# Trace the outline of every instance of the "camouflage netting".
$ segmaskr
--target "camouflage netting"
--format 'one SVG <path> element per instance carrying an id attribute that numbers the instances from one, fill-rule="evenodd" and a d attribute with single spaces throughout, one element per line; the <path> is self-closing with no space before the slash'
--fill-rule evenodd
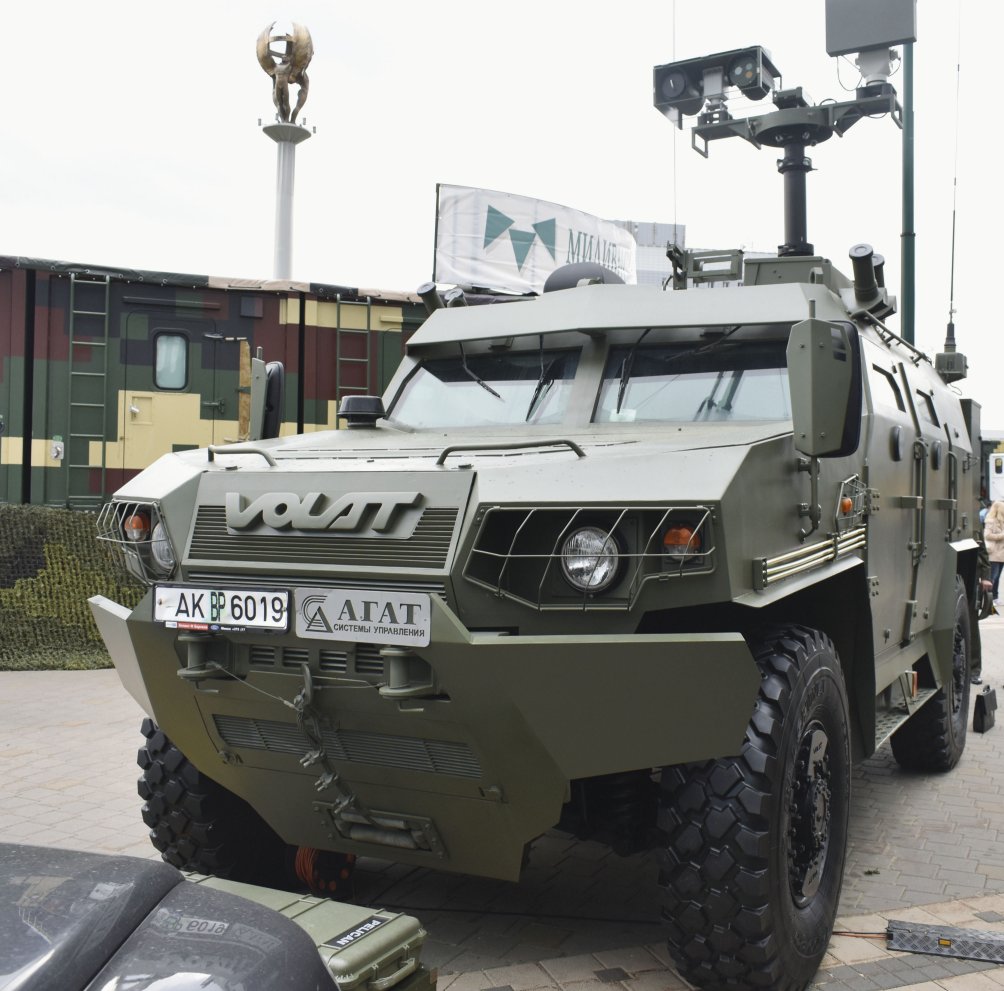
<path id="1" fill-rule="evenodd" d="M 94 513 L 36 506 L 0 505 L 0 670 L 21 670 L 106 667 L 111 665 L 86 600 L 91 596 L 100 593 L 126 606 L 134 606 L 142 596 L 142 587 L 127 576 L 118 563 L 115 549 L 97 540 Z"/>

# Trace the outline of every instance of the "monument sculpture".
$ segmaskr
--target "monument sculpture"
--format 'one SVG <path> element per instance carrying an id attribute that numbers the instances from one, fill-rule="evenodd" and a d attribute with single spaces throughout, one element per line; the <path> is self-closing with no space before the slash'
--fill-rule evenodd
<path id="1" fill-rule="evenodd" d="M 310 32 L 302 25 L 293 22 L 291 33 L 272 32 L 276 22 L 272 22 L 260 34 L 257 41 L 257 55 L 262 68 L 273 78 L 273 98 L 280 122 L 295 123 L 297 115 L 305 103 L 309 88 L 309 81 L 306 70 L 313 56 L 313 46 Z M 298 94 L 295 106 L 291 113 L 289 90 L 291 84 L 298 85 Z"/>

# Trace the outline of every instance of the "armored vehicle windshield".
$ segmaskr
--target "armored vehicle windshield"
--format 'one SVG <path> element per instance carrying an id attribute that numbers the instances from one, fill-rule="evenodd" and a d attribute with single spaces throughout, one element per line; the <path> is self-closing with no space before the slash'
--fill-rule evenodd
<path id="1" fill-rule="evenodd" d="M 734 342 L 722 340 L 721 346 L 707 345 L 697 348 L 688 345 L 668 344 L 642 348 L 619 347 L 611 349 L 606 363 L 595 422 L 627 421 L 782 420 L 791 418 L 784 342 Z"/>
<path id="2" fill-rule="evenodd" d="M 525 422 L 543 424 L 560 422 L 566 407 L 579 358 L 577 349 L 491 353 L 429 359 L 419 365 L 402 390 L 390 411 L 392 420 L 412 427 L 479 426 L 520 424 Z"/>
<path id="3" fill-rule="evenodd" d="M 784 421 L 791 418 L 785 346 L 789 326 L 736 324 L 726 327 L 651 327 L 625 341 L 622 333 L 595 338 L 587 361 L 580 348 L 511 347 L 511 343 L 489 344 L 486 351 L 461 350 L 456 355 L 429 357 L 415 364 L 390 408 L 389 419 L 410 428 L 483 427 L 556 424 L 565 421 L 574 389 L 579 392 L 575 407 L 592 411 L 592 422 Z"/>

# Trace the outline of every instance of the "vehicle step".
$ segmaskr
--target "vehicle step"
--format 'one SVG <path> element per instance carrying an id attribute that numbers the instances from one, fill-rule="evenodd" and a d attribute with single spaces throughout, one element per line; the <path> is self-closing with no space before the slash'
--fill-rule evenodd
<path id="1" fill-rule="evenodd" d="M 876 724 L 875 728 L 876 746 L 882 745 L 915 711 L 939 690 L 935 688 L 919 689 L 915 700 L 916 704 L 910 710 L 904 705 L 876 713 Z"/>

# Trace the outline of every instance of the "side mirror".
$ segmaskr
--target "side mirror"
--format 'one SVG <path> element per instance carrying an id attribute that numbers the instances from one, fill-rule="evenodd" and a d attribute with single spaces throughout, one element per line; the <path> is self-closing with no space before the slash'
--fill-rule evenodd
<path id="1" fill-rule="evenodd" d="M 284 400 L 284 366 L 281 362 L 275 361 L 267 364 L 265 370 L 265 388 L 264 411 L 262 422 L 262 439 L 277 438 L 281 429 Z"/>
<path id="2" fill-rule="evenodd" d="M 250 408 L 247 440 L 254 441 L 262 439 L 262 426 L 264 417 L 265 401 L 266 367 L 265 362 L 260 358 L 253 356 L 250 360 Z"/>
<path id="3" fill-rule="evenodd" d="M 857 330 L 851 323 L 831 322 L 810 318 L 793 325 L 787 347 L 787 361 L 795 446 L 800 453 L 813 457 L 842 457 L 856 452 L 860 441 L 862 393 L 861 357 Z"/>
<path id="4" fill-rule="evenodd" d="M 266 362 L 255 356 L 251 361 L 251 403 L 248 439 L 252 441 L 278 437 L 282 421 L 284 390 L 284 365 L 280 362 Z"/>

